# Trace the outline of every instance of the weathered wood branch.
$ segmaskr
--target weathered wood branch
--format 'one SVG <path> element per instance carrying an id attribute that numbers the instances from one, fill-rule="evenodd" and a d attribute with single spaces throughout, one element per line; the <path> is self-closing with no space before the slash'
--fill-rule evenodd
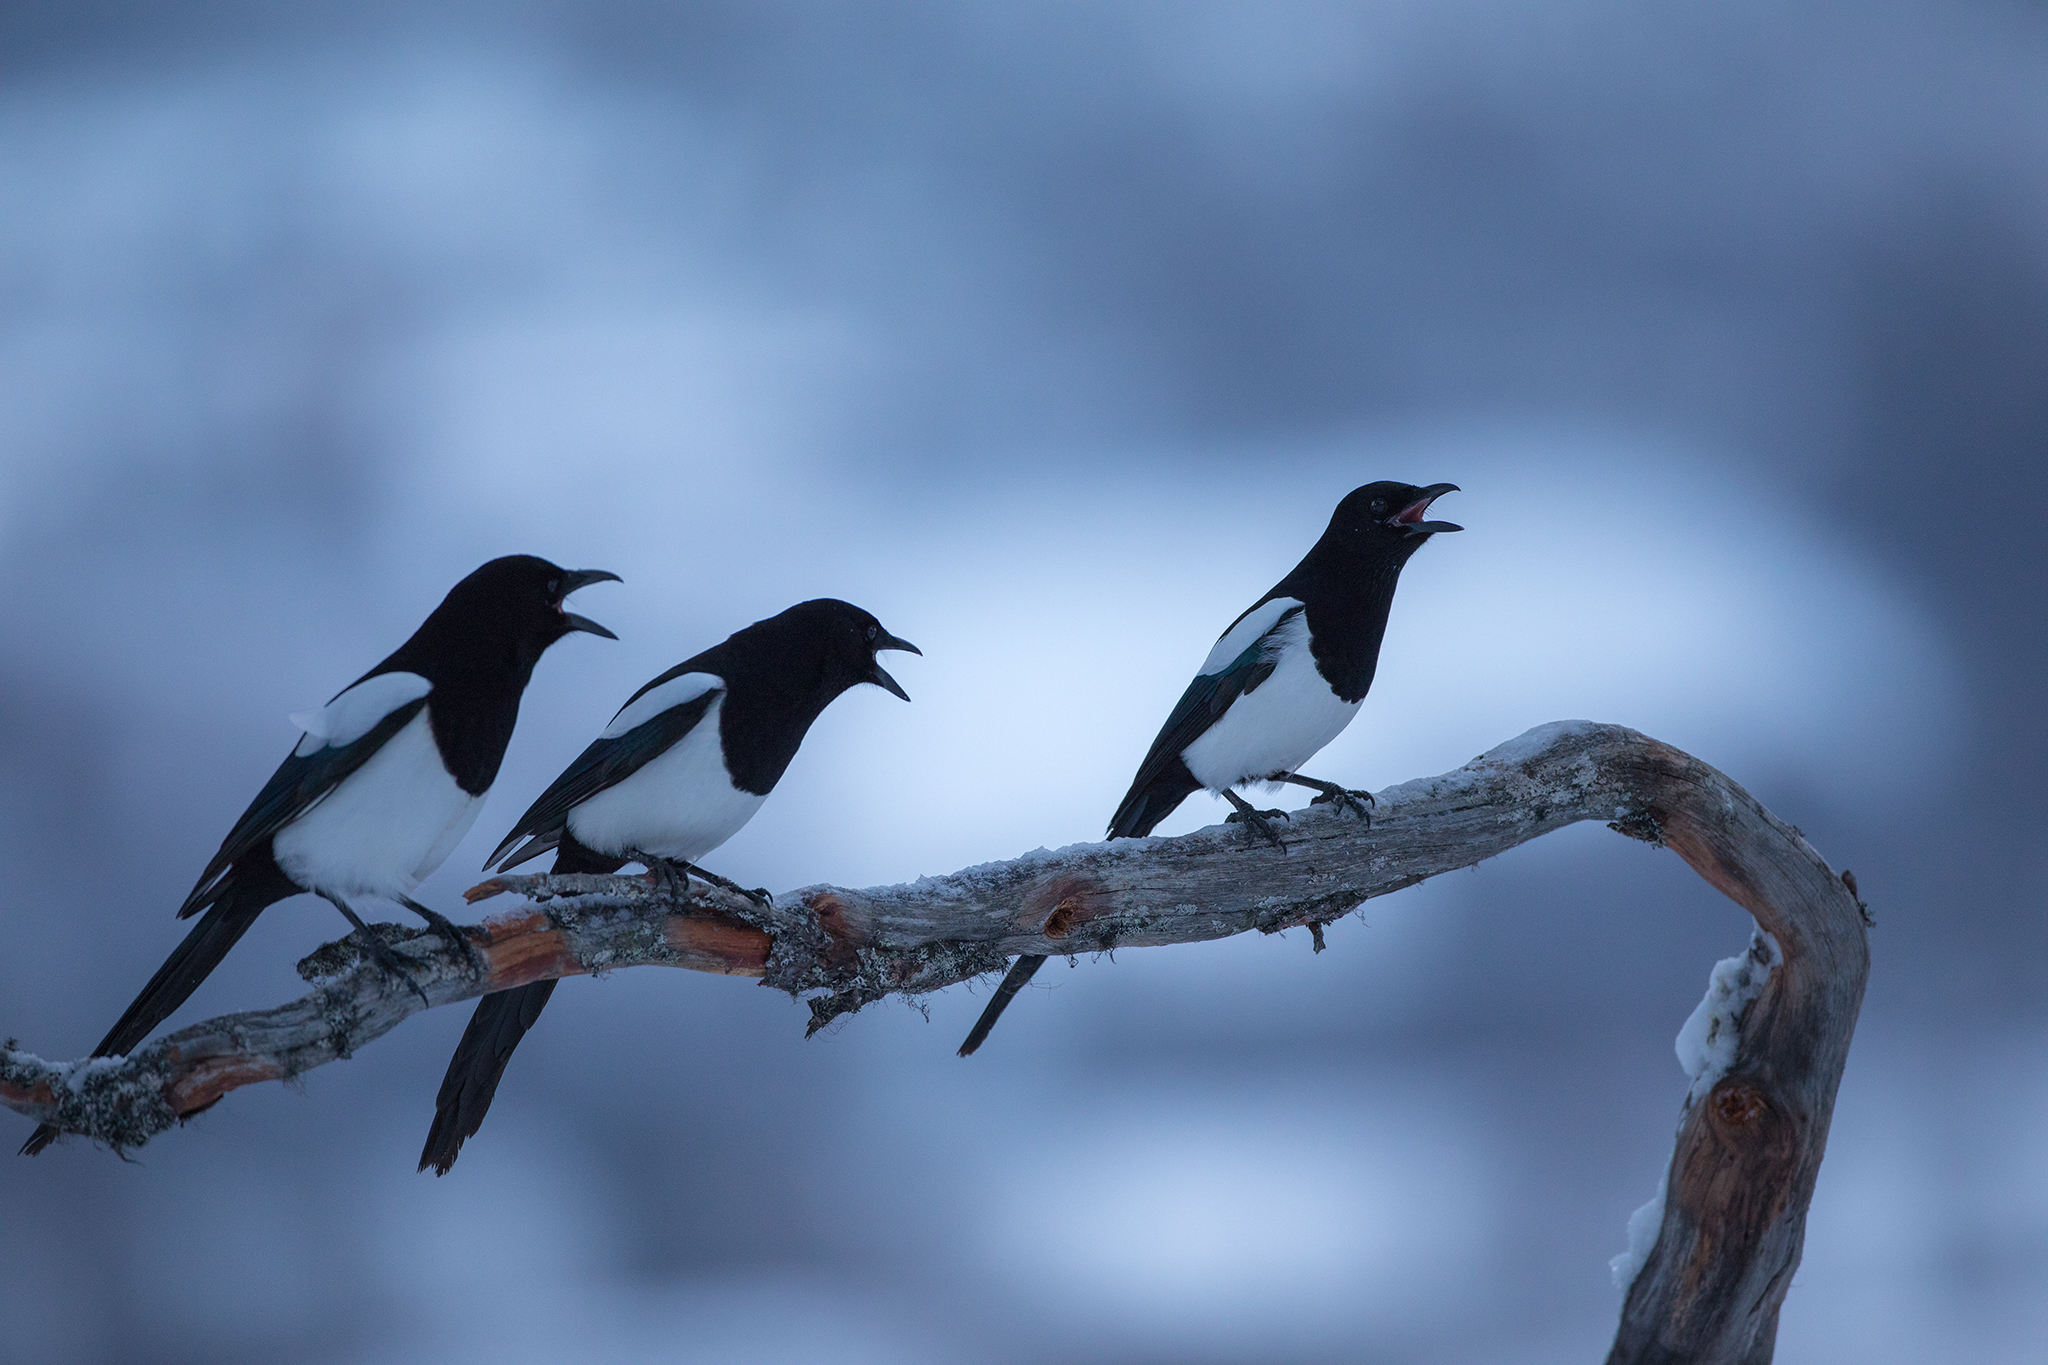
<path id="1" fill-rule="evenodd" d="M 126 1057 L 56 1065 L 9 1046 L 0 1052 L 0 1104 L 122 1149 L 135 1147 L 244 1084 L 292 1077 L 350 1054 L 417 1011 L 533 981 L 648 964 L 755 977 L 809 1001 L 811 1030 L 889 994 L 922 995 L 997 969 L 1014 953 L 1066 954 L 1190 942 L 1305 925 L 1316 931 L 1370 899 L 1476 863 L 1557 828 L 1589 819 L 1670 849 L 1754 916 L 1783 954 L 1742 1018 L 1732 1066 L 1682 1115 L 1658 1238 L 1630 1288 L 1610 1362 L 1765 1362 L 1772 1352 L 1777 1315 L 1800 1255 L 1804 1224 L 1869 966 L 1864 922 L 1855 896 L 1801 837 L 1713 767 L 1625 728 L 1572 721 L 1535 729 L 1452 772 L 1384 790 L 1372 825 L 1318 808 L 1295 813 L 1284 855 L 1224 825 L 1177 837 L 1077 845 L 896 886 L 855 890 L 819 885 L 780 895 L 771 908 L 693 881 L 684 896 L 665 894 L 644 877 L 503 876 L 472 890 L 471 899 L 519 891 L 532 905 L 487 919 L 476 931 L 483 974 L 431 933 L 375 926 L 414 970 L 418 992 L 364 962 L 355 936 L 324 947 L 299 965 L 315 990 L 276 1009 L 224 1016 L 182 1029 Z"/>

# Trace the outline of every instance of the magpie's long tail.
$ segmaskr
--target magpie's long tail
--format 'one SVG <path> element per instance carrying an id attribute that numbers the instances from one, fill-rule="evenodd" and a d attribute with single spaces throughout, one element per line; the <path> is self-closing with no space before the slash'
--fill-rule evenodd
<path id="1" fill-rule="evenodd" d="M 1032 978 L 1047 959 L 1045 955 L 1019 955 L 958 1051 L 960 1057 L 970 1056 L 981 1046 L 1013 998 Z"/>
<path id="2" fill-rule="evenodd" d="M 1143 839 L 1183 801 L 1203 787 L 1177 756 L 1148 778 L 1142 768 L 1110 821 L 1110 839 Z M 1010 973 L 996 989 L 961 1046 L 961 1056 L 973 1056 L 1019 993 L 1044 964 L 1043 954 L 1025 954 L 1010 965 Z"/>
<path id="3" fill-rule="evenodd" d="M 479 1131 L 510 1059 L 523 1037 L 536 1023 L 558 983 L 547 979 L 482 997 L 454 1053 L 437 1096 L 435 1116 L 417 1168 L 444 1176 L 452 1168 L 465 1141 Z M 577 843 L 565 829 L 551 872 L 616 872 L 627 860 L 599 854 Z"/>
<path id="4" fill-rule="evenodd" d="M 1188 796 L 1202 787 L 1177 756 L 1148 777 L 1143 771 L 1127 793 L 1113 817 L 1107 833 L 1107 838 L 1145 837 Z M 978 1050 L 1018 992 L 1027 985 L 1046 960 L 1044 955 L 1020 955 L 1011 968 L 958 1050 L 959 1057 L 969 1056 Z"/>
<path id="5" fill-rule="evenodd" d="M 267 856 L 238 863 L 215 891 L 203 915 L 95 1049 L 93 1057 L 126 1055 L 190 997 L 269 905 L 301 891 Z M 61 1130 L 48 1124 L 39 1126 L 21 1149 L 21 1155 L 37 1155 L 59 1135 Z"/>
<path id="6" fill-rule="evenodd" d="M 534 1026 L 557 984 L 553 979 L 483 996 L 456 1049 L 437 1096 L 436 1113 L 420 1159 L 419 1170 L 433 1169 L 438 1176 L 450 1171 L 464 1142 L 479 1130 L 508 1062 L 521 1039 Z"/>
<path id="7" fill-rule="evenodd" d="M 1201 788 L 1201 784 L 1190 772 L 1183 761 L 1176 756 L 1147 780 L 1135 781 L 1117 809 L 1107 830 L 1107 838 L 1145 837 L 1190 795 Z"/>

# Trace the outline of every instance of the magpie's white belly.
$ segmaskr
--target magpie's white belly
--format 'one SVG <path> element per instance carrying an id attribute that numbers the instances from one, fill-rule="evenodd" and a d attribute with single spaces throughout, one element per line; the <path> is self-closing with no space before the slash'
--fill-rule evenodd
<path id="1" fill-rule="evenodd" d="M 702 719 L 680 740 L 620 782 L 571 809 L 566 824 L 577 841 L 595 851 L 622 858 L 637 850 L 668 858 L 694 862 L 718 847 L 746 824 L 766 798 L 734 787 L 725 763 L 718 735 L 723 698 L 710 705 Z"/>
<path id="2" fill-rule="evenodd" d="M 300 885 L 341 895 L 406 896 L 444 861 L 473 825 L 485 798 L 463 792 L 443 764 L 425 709 L 323 799 L 273 837 L 273 852 L 281 868 Z"/>
<path id="3" fill-rule="evenodd" d="M 1218 721 L 1182 751 L 1183 760 L 1194 777 L 1212 791 L 1281 771 L 1295 771 L 1347 727 L 1360 705 L 1339 699 L 1316 670 L 1303 625 L 1286 640 L 1273 673 L 1253 692 L 1240 696 Z"/>

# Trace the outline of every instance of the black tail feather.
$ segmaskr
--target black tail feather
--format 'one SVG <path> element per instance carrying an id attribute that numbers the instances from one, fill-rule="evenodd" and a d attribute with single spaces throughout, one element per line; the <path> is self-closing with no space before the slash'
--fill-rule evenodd
<path id="1" fill-rule="evenodd" d="M 127 1055 L 189 998 L 269 905 L 301 891 L 268 857 L 240 862 L 210 893 L 211 905 L 95 1049 L 93 1057 Z M 48 1124 L 39 1126 L 20 1152 L 33 1157 L 49 1145 L 62 1131 Z"/>
<path id="2" fill-rule="evenodd" d="M 1157 774 L 1133 784 L 1116 811 L 1107 832 L 1108 839 L 1144 837 L 1201 786 L 1178 756 L 1164 763 Z M 961 1057 L 972 1055 L 983 1043 L 1016 994 L 1028 983 L 1046 959 L 1041 955 L 1022 955 L 1016 960 L 958 1051 Z"/>
<path id="3" fill-rule="evenodd" d="M 551 979 L 483 996 L 452 1057 L 437 1098 L 435 1117 L 420 1159 L 419 1171 L 432 1167 L 438 1176 L 450 1171 L 464 1142 L 479 1130 L 504 1072 L 519 1042 L 538 1020 L 557 983 Z"/>
<path id="4" fill-rule="evenodd" d="M 1190 795 L 1202 787 L 1177 756 L 1144 786 L 1134 783 L 1115 812 L 1107 832 L 1108 839 L 1146 836 Z"/>
<path id="5" fill-rule="evenodd" d="M 479 1131 L 511 1056 L 524 1036 L 537 1022 L 557 983 L 552 979 L 483 996 L 454 1053 L 437 1096 L 436 1113 L 417 1169 L 445 1176 L 452 1167 L 464 1142 Z M 615 872 L 626 860 L 593 852 L 563 829 L 551 872 Z"/>
<path id="6" fill-rule="evenodd" d="M 1044 955 L 1020 955 L 994 994 L 958 1051 L 960 1057 L 970 1056 L 980 1047 L 1013 998 L 1031 979 L 1047 959 Z"/>

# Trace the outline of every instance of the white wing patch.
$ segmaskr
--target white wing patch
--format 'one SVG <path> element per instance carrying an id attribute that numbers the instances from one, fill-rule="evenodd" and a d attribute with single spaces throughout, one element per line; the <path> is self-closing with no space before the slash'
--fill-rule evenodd
<path id="1" fill-rule="evenodd" d="M 1266 634 L 1289 612 L 1301 609 L 1305 605 L 1297 599 L 1282 597 L 1263 603 L 1249 612 L 1221 636 L 1197 673 L 1204 676 L 1213 675 L 1225 669 L 1255 642 Z"/>
<path id="2" fill-rule="evenodd" d="M 1255 691 L 1238 696 L 1220 718 L 1181 752 L 1190 773 L 1212 792 L 1280 771 L 1295 771 L 1341 732 L 1360 708 L 1337 697 L 1315 667 L 1305 615 L 1296 614 L 1279 626 L 1274 671 Z"/>
<path id="3" fill-rule="evenodd" d="M 650 690 L 626 705 L 602 733 L 600 739 L 617 739 L 666 711 L 694 700 L 707 692 L 723 688 L 724 680 L 716 675 L 692 672 L 681 675 Z"/>
<path id="4" fill-rule="evenodd" d="M 692 862 L 711 852 L 744 826 L 766 798 L 734 787 L 724 760 L 720 735 L 721 697 L 709 704 L 703 719 L 679 741 L 625 778 L 572 808 L 565 817 L 568 830 L 586 847 L 615 856 L 630 856 L 633 850 Z"/>
<path id="5" fill-rule="evenodd" d="M 302 758 L 327 747 L 342 747 L 363 737 L 395 710 L 431 692 L 432 683 L 421 675 L 403 671 L 376 675 L 350 687 L 319 710 L 291 714 L 288 719 L 305 733 L 294 753 Z"/>
<path id="6" fill-rule="evenodd" d="M 273 837 L 272 850 L 280 866 L 302 887 L 343 895 L 404 896 L 439 866 L 475 822 L 484 800 L 462 790 L 446 769 L 433 735 L 429 715 L 418 713 L 358 769 Z"/>

